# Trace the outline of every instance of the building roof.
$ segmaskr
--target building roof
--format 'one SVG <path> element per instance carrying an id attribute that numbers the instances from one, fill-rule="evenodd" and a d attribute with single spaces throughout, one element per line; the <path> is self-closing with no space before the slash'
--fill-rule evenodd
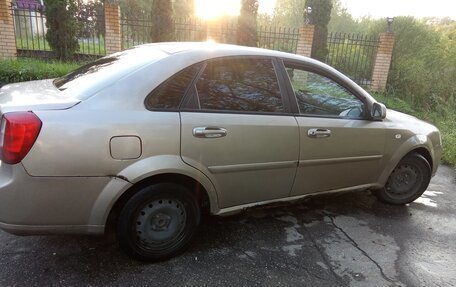
<path id="1" fill-rule="evenodd" d="M 16 8 L 24 9 L 35 10 L 40 9 L 44 7 L 44 4 L 42 0 L 16 0 L 15 3 Z"/>

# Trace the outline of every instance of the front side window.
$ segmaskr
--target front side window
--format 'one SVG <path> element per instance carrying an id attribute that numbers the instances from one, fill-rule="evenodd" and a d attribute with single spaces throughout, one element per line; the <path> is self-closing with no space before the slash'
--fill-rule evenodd
<path id="1" fill-rule="evenodd" d="M 264 112 L 268 113 L 283 112 L 284 110 L 282 99 L 278 82 L 275 72 L 273 64 L 271 59 L 247 58 L 228 58 L 230 59 L 215 60 L 208 62 L 196 85 L 196 91 L 199 108 L 203 110 L 235 111 L 244 112 Z"/>
<path id="2" fill-rule="evenodd" d="M 343 87 L 331 79 L 316 73 L 310 72 L 300 68 L 297 68 L 292 65 L 286 64 L 286 68 L 298 105 L 300 113 L 304 115 L 337 117 L 348 118 L 362 118 L 364 115 L 364 106 L 363 102 Z"/>

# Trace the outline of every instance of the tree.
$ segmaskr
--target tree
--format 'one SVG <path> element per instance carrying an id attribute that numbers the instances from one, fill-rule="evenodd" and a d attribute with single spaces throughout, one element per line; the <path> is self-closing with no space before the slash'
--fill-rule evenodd
<path id="1" fill-rule="evenodd" d="M 273 15 L 273 21 L 274 25 L 290 27 L 299 27 L 303 24 L 304 20 L 304 10 L 306 6 L 305 1 L 301 0 L 277 0 Z"/>
<path id="2" fill-rule="evenodd" d="M 173 6 L 174 10 L 174 14 L 176 17 L 183 18 L 191 18 L 194 14 L 194 1 L 192 0 L 175 0 Z"/>
<path id="3" fill-rule="evenodd" d="M 328 25 L 328 32 L 343 32 L 350 33 L 367 34 L 369 27 L 368 22 L 371 19 L 367 17 L 362 18 L 361 20 L 357 20 L 353 18 L 353 17 L 343 5 L 341 0 L 333 0 L 333 7 L 331 11 L 330 21 Z M 360 25 L 361 22 L 365 23 L 365 25 Z"/>
<path id="4" fill-rule="evenodd" d="M 121 14 L 122 12 L 122 17 L 132 21 L 148 19 L 152 16 L 152 4 L 151 6 L 150 0 L 121 0 L 119 6 L 120 4 Z"/>
<path id="5" fill-rule="evenodd" d="M 153 0 L 152 7 L 152 18 L 151 41 L 154 42 L 163 42 L 170 41 L 174 40 L 174 34 L 175 30 L 173 18 L 173 11 L 172 4 L 171 0 Z"/>
<path id="6" fill-rule="evenodd" d="M 312 24 L 315 26 L 314 39 L 313 41 L 311 57 L 319 60 L 323 62 L 328 54 L 327 42 L 328 32 L 328 25 L 331 16 L 332 2 L 331 0 L 307 0 L 307 7 L 311 7 L 312 10 L 309 16 L 310 22 Z"/>
<path id="7" fill-rule="evenodd" d="M 105 28 L 104 7 L 104 3 L 100 1 L 91 1 L 77 0 L 77 10 L 76 17 L 78 24 L 79 29 L 78 33 L 79 37 L 89 38 L 95 35 L 98 37 L 105 35 Z"/>
<path id="8" fill-rule="evenodd" d="M 257 0 L 241 0 L 241 9 L 240 14 L 238 20 L 238 25 L 237 40 L 238 44 L 247 46 L 251 46 L 255 47 L 258 45 L 257 26 L 258 2 Z"/>
<path id="9" fill-rule="evenodd" d="M 67 60 L 71 58 L 75 52 L 79 49 L 79 45 L 77 37 L 77 33 L 78 31 L 76 18 L 77 8 L 75 2 L 70 0 L 45 0 L 46 9 L 45 9 L 44 13 L 46 17 L 46 28 L 47 26 L 46 39 L 54 52 L 56 57 L 60 60 Z"/>

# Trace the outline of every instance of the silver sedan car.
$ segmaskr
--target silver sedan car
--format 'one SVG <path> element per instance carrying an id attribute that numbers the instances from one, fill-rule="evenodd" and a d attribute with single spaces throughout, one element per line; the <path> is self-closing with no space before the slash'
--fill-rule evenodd
<path id="1" fill-rule="evenodd" d="M 255 205 L 294 200 L 310 195 L 351 190 L 371 190 L 383 203 L 406 204 L 418 198 L 426 189 L 439 164 L 442 150 L 439 131 L 433 126 L 410 116 L 386 108 L 346 76 L 323 63 L 297 55 L 261 49 L 209 43 L 160 43 L 144 45 L 107 56 L 84 66 L 61 78 L 6 85 L 0 91 L 1 132 L 0 139 L 0 228 L 15 234 L 48 234 L 65 233 L 100 234 L 104 232 L 108 222 L 115 224 L 119 245 L 133 258 L 148 261 L 162 260 L 177 255 L 187 247 L 204 212 L 216 215 L 231 214 Z"/>

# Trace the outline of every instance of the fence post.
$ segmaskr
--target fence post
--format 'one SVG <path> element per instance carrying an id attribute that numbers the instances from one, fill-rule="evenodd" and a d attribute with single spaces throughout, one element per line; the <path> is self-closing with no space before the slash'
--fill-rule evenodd
<path id="1" fill-rule="evenodd" d="M 297 49 L 296 53 L 303 56 L 310 57 L 311 55 L 313 41 L 314 35 L 314 25 L 304 25 L 300 27 L 299 32 L 297 47 Z"/>
<path id="2" fill-rule="evenodd" d="M 16 43 L 14 28 L 14 23 L 12 13 L 9 6 L 10 4 L 10 0 L 0 0 L 0 58 L 15 58 L 17 54 Z"/>
<path id="3" fill-rule="evenodd" d="M 111 4 L 106 1 L 104 6 L 105 16 L 105 42 L 106 54 L 110 54 L 116 52 L 121 51 L 122 46 L 121 39 L 121 33 L 120 10 L 120 6 L 115 4 Z"/>
<path id="4" fill-rule="evenodd" d="M 379 33 L 379 44 L 374 64 L 372 79 L 371 89 L 375 91 L 384 91 L 386 87 L 387 80 L 391 62 L 394 44 L 395 39 L 394 37 L 394 33 L 390 32 Z"/>

